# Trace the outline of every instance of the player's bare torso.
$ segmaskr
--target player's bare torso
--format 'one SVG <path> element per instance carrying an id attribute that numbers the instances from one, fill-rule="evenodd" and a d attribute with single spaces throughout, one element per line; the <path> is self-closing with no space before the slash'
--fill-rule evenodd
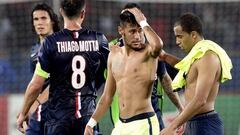
<path id="1" fill-rule="evenodd" d="M 124 47 L 115 48 L 111 51 L 112 55 L 111 60 L 111 66 L 113 75 L 116 81 L 117 89 L 117 93 L 119 98 L 120 116 L 123 118 L 128 118 L 141 113 L 148 112 L 153 112 L 150 96 L 151 96 L 152 85 L 155 78 L 156 71 L 157 65 L 157 59 L 155 59 L 148 54 L 147 48 L 139 51 L 133 51 L 127 54 Z"/>
<path id="2" fill-rule="evenodd" d="M 185 88 L 185 92 L 184 94 L 186 102 L 187 105 L 194 97 L 196 93 L 196 89 L 198 84 L 199 78 L 198 67 L 199 69 L 200 64 L 214 64 L 212 63 L 203 63 L 203 59 L 209 59 L 205 56 L 207 55 L 211 55 L 216 58 L 218 69 L 216 69 L 216 73 L 214 77 L 214 80 L 211 86 L 206 86 L 210 88 L 210 90 L 209 94 L 207 98 L 206 104 L 202 107 L 201 108 L 197 114 L 199 114 L 204 113 L 209 111 L 214 110 L 214 106 L 216 97 L 218 92 L 220 83 L 219 82 L 221 71 L 220 62 L 218 56 L 212 52 L 208 52 L 207 54 L 200 59 L 195 61 L 191 66 L 191 67 L 187 75 L 186 81 L 187 81 Z M 208 71 L 206 71 L 205 74 L 208 74 Z M 209 80 L 211 76 L 209 74 Z M 209 81 L 208 79 L 207 81 Z M 204 92 L 203 90 L 202 92 Z"/>

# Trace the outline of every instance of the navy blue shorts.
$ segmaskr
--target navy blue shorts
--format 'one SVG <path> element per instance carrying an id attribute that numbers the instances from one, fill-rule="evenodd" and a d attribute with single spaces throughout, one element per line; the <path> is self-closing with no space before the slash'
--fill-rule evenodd
<path id="1" fill-rule="evenodd" d="M 44 133 L 44 122 L 38 121 L 35 119 L 31 119 L 30 118 L 28 127 L 26 131 L 26 135 L 43 135 Z"/>
<path id="2" fill-rule="evenodd" d="M 44 125 L 46 121 L 46 114 L 47 102 L 45 103 L 40 106 L 38 106 L 38 107 L 34 113 L 33 114 L 32 113 L 28 122 L 28 127 L 26 131 L 26 135 L 43 135 L 44 133 Z"/>
<path id="3" fill-rule="evenodd" d="M 217 112 L 213 111 L 208 112 L 203 114 L 200 114 L 195 116 L 187 122 L 186 127 L 186 131 L 185 129 L 184 135 L 224 135 L 224 128 L 223 123 L 220 118 Z"/>

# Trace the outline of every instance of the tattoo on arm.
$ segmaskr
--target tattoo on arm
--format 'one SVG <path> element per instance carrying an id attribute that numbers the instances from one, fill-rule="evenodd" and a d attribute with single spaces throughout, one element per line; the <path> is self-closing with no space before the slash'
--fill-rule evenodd
<path id="1" fill-rule="evenodd" d="M 172 85 L 171 86 L 172 81 L 169 75 L 167 73 L 165 74 L 164 74 L 162 79 L 161 82 L 163 88 L 165 92 L 174 105 L 179 109 L 181 109 L 182 106 L 178 95 L 176 92 L 173 92 Z"/>

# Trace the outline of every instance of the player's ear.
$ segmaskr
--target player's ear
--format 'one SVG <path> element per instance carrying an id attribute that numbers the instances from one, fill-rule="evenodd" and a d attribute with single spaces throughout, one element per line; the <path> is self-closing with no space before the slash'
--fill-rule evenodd
<path id="1" fill-rule="evenodd" d="M 59 10 L 60 15 L 63 16 L 64 16 L 63 9 L 61 7 Z"/>
<path id="2" fill-rule="evenodd" d="M 123 35 L 123 30 L 122 26 L 118 26 L 118 31 L 120 35 Z"/>
<path id="3" fill-rule="evenodd" d="M 191 37 L 194 39 L 196 39 L 198 34 L 196 31 L 192 31 L 191 33 Z"/>
<path id="4" fill-rule="evenodd" d="M 81 19 L 84 19 L 85 17 L 85 10 L 82 10 L 80 14 Z"/>

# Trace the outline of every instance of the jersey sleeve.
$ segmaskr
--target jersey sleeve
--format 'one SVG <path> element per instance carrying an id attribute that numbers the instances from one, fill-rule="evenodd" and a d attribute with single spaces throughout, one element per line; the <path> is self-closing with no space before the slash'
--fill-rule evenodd
<path id="1" fill-rule="evenodd" d="M 96 80 L 96 87 L 97 89 L 100 88 L 101 85 L 105 82 L 104 73 L 104 72 L 107 67 L 107 62 L 109 51 L 108 45 L 108 41 L 106 37 L 102 34 L 100 34 L 98 35 L 98 39 L 100 46 L 100 52 L 102 57 L 101 58 L 101 62 L 99 70 L 97 74 L 99 74 L 95 77 L 97 77 Z"/>
<path id="2" fill-rule="evenodd" d="M 43 70 L 42 69 L 40 64 L 38 63 L 37 62 L 34 74 L 36 74 L 44 78 L 48 78 L 49 77 L 49 73 L 48 73 Z"/>
<path id="3" fill-rule="evenodd" d="M 166 72 L 166 70 L 165 63 L 162 61 L 160 61 L 158 62 L 157 75 L 160 79 L 161 81 L 163 77 L 163 76 Z"/>
<path id="4" fill-rule="evenodd" d="M 178 72 L 178 70 L 167 63 L 165 63 L 166 69 L 168 73 L 172 80 L 173 80 Z"/>
<path id="5" fill-rule="evenodd" d="M 31 73 L 34 73 L 35 69 L 35 65 L 36 67 L 34 59 L 34 55 L 35 51 L 34 53 L 34 48 L 32 45 L 30 53 L 29 65 L 30 63 L 30 69 Z"/>
<path id="6" fill-rule="evenodd" d="M 109 54 L 108 41 L 106 37 L 104 37 L 106 36 L 102 34 L 100 35 L 99 36 L 98 40 L 100 44 L 100 51 L 102 55 L 105 62 L 107 63 L 108 55 Z"/>
<path id="7" fill-rule="evenodd" d="M 49 40 L 47 39 L 49 38 L 45 38 L 45 39 L 42 45 L 38 54 L 38 58 L 40 66 L 42 70 L 48 73 L 50 73 L 50 53 L 51 55 L 50 51 L 50 47 L 48 47 L 52 45 L 51 44 Z"/>

